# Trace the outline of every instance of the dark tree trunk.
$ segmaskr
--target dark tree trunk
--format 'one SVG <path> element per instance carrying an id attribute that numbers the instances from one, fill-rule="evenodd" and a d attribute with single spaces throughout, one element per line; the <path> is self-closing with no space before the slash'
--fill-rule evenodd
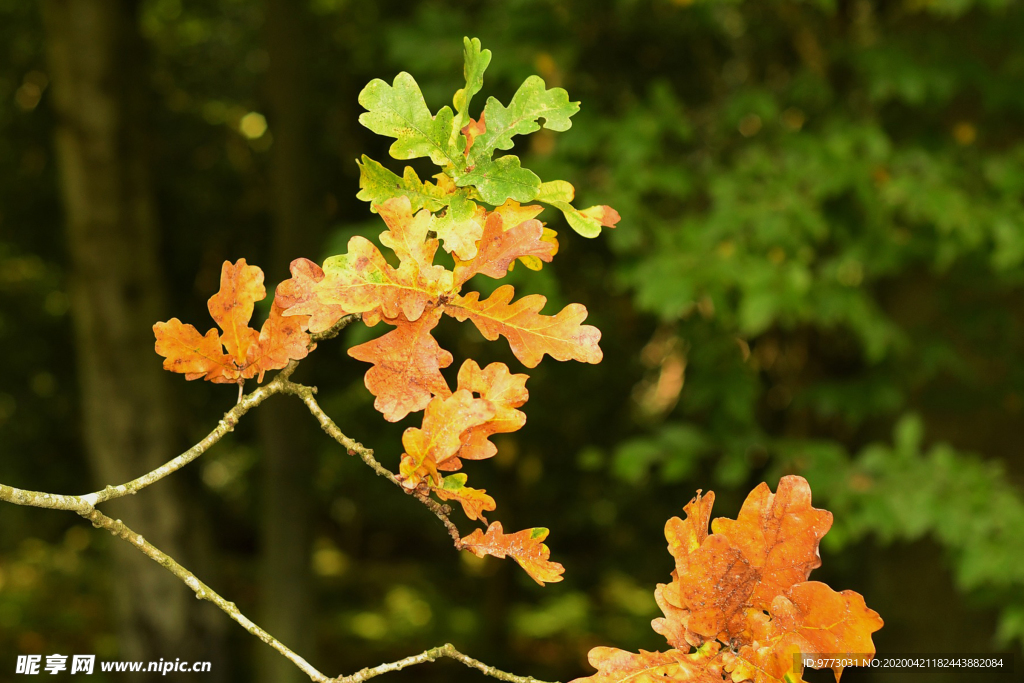
<path id="1" fill-rule="evenodd" d="M 291 647 L 302 648 L 314 655 L 313 603 L 310 564 L 312 530 L 311 492 L 314 487 L 316 425 L 302 405 L 295 400 L 281 400 L 259 416 L 264 455 L 264 469 L 262 539 L 262 617 L 269 632 Z M 302 4 L 283 0 L 268 0 L 266 26 L 269 61 L 267 84 L 270 129 L 274 137 L 271 173 L 273 224 L 272 253 L 267 263 L 270 280 L 275 282 L 287 277 L 287 263 L 300 256 L 315 258 L 319 240 L 319 218 L 312 208 L 312 162 L 309 144 L 307 29 Z M 306 677 L 277 654 L 268 650 L 261 652 L 260 680 L 264 683 L 300 683 Z"/>
<path id="2" fill-rule="evenodd" d="M 164 315 L 157 221 L 147 161 L 145 49 L 137 28 L 137 3 L 125 0 L 47 0 L 43 5 L 57 125 L 55 139 L 69 246 L 72 306 L 86 450 L 98 484 L 120 484 L 155 468 L 175 455 L 170 402 L 159 360 L 153 353 L 152 325 Z M 205 659 L 212 641 L 200 624 L 208 623 L 210 606 L 200 607 L 190 590 L 163 568 L 126 544 L 114 543 L 117 606 L 121 625 L 121 656 L 130 660 Z M 184 516 L 174 481 L 164 481 L 135 496 L 111 502 L 107 509 L 182 562 Z"/>

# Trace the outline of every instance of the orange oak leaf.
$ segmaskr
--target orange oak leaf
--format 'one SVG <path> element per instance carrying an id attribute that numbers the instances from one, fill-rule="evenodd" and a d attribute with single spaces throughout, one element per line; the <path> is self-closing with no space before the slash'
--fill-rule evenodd
<path id="1" fill-rule="evenodd" d="M 494 213 L 500 214 L 506 230 L 519 225 L 524 222 L 535 218 L 545 209 L 541 205 L 521 205 L 513 199 L 508 199 L 504 204 L 494 209 Z M 557 232 L 543 226 L 541 240 L 551 245 L 549 254 L 553 258 L 558 250 Z M 545 259 L 534 255 L 526 254 L 519 257 L 519 261 L 523 262 L 526 267 L 536 271 L 541 270 L 544 262 L 550 262 L 551 259 Z M 508 271 L 512 270 L 515 262 L 509 264 Z"/>
<path id="2" fill-rule="evenodd" d="M 221 340 L 227 352 L 233 359 L 236 365 L 240 367 L 245 365 L 249 346 L 257 340 L 259 334 L 248 326 L 254 310 L 254 303 L 265 298 L 266 292 L 264 287 L 262 270 L 257 267 L 247 265 L 244 259 L 239 259 L 236 265 L 226 261 L 222 267 L 219 291 L 208 302 L 208 309 L 212 317 L 222 330 Z"/>
<path id="3" fill-rule="evenodd" d="M 686 630 L 711 641 L 721 633 L 727 633 L 730 637 L 742 632 L 745 627 L 744 617 L 749 597 L 757 582 L 757 575 L 739 549 L 732 546 L 726 538 L 714 535 L 707 538 L 695 552 L 691 554 L 685 572 L 679 572 L 677 578 L 663 590 L 664 599 L 676 607 L 688 610 L 684 623 Z M 688 636 L 687 641 L 692 642 L 693 638 Z"/>
<path id="4" fill-rule="evenodd" d="M 698 490 L 697 495 L 683 508 L 687 516 L 685 520 L 675 517 L 667 521 L 665 528 L 665 536 L 669 543 L 668 548 L 670 553 L 676 560 L 678 569 L 679 563 L 688 563 L 689 555 L 698 549 L 703 542 L 707 538 L 711 512 L 715 497 L 713 491 L 702 497 L 702 491 Z"/>
<path id="5" fill-rule="evenodd" d="M 876 652 L 870 635 L 884 625 L 878 614 L 866 606 L 863 597 L 851 591 L 837 592 L 822 583 L 807 580 L 810 571 L 819 566 L 818 544 L 831 525 L 831 513 L 811 507 L 811 490 L 803 477 L 784 476 L 775 495 L 764 483 L 753 489 L 736 520 L 716 518 L 707 532 L 714 494 L 698 495 L 685 507 L 686 519 L 672 518 L 666 525 L 666 539 L 675 563 L 671 583 L 658 585 L 654 596 L 665 617 L 654 620 L 651 627 L 666 638 L 674 653 L 719 646 L 716 640 L 730 647 L 718 653 L 710 680 L 738 683 L 800 683 L 800 656 L 821 655 L 859 657 L 865 664 Z M 691 680 L 688 673 L 665 669 L 661 680 Z M 641 653 L 653 662 L 660 661 L 669 667 L 668 653 Z M 617 656 L 623 667 L 643 659 L 627 653 Z M 604 669 L 587 681 L 632 680 L 600 678 Z M 843 668 L 833 667 L 838 682 Z"/>
<path id="6" fill-rule="evenodd" d="M 676 561 L 676 567 L 672 573 L 673 579 L 678 579 L 679 574 L 689 574 L 691 565 L 701 561 L 693 556 L 707 537 L 711 511 L 715 498 L 713 491 L 703 496 L 700 490 L 684 508 L 686 520 L 674 517 L 666 522 L 665 531 L 669 551 Z M 655 593 L 656 602 L 666 616 L 652 621 L 652 628 L 664 636 L 669 643 L 675 647 L 687 645 L 699 646 L 706 639 L 688 630 L 690 611 L 677 606 L 684 603 L 675 580 L 672 585 L 658 584 Z"/>
<path id="7" fill-rule="evenodd" d="M 525 415 L 516 409 L 527 400 L 526 375 L 513 375 L 503 363 L 492 363 L 482 370 L 473 360 L 466 360 L 460 370 L 457 390 L 449 396 L 435 396 L 427 405 L 421 428 L 408 428 L 403 435 L 404 452 L 401 458 L 399 479 L 405 488 L 414 489 L 423 485 L 435 492 L 440 499 L 460 502 L 469 519 L 480 519 L 487 523 L 482 513 L 495 509 L 495 501 L 484 491 L 467 487 L 465 474 L 451 475 L 442 479 L 438 472 L 462 469 L 462 458 L 473 460 L 488 458 L 496 454 L 496 447 L 487 439 L 491 434 L 515 431 L 525 423 Z"/>
<path id="8" fill-rule="evenodd" d="M 472 520 L 481 519 L 486 525 L 487 521 L 483 513 L 497 509 L 493 498 L 482 489 L 475 489 L 465 486 L 467 475 L 460 473 L 447 476 L 442 481 L 441 485 L 431 489 L 443 500 L 455 501 L 461 504 L 467 517 Z"/>
<path id="9" fill-rule="evenodd" d="M 373 243 L 361 236 L 351 237 L 346 254 L 329 258 L 324 264 L 325 277 L 314 286 L 314 295 L 319 304 L 337 306 L 346 313 L 361 313 L 367 325 L 373 326 L 381 319 L 396 319 L 401 316 L 410 321 L 416 321 L 431 303 L 452 289 L 452 273 L 441 266 L 431 265 L 439 243 L 436 237 L 431 237 L 435 218 L 428 210 L 422 210 L 414 216 L 408 196 L 391 199 L 375 207 L 390 229 L 381 234 L 381 243 L 394 250 L 401 262 L 397 269 L 392 267 Z"/>
<path id="10" fill-rule="evenodd" d="M 500 521 L 490 524 L 485 534 L 478 528 L 460 542 L 460 547 L 473 553 L 480 557 L 491 555 L 501 559 L 510 556 L 540 585 L 561 581 L 564 570 L 563 565 L 549 560 L 550 552 L 548 548 L 543 542 L 550 532 L 545 528 L 535 528 L 523 530 L 512 534 L 504 534 Z"/>
<path id="11" fill-rule="evenodd" d="M 570 304 L 553 317 L 539 314 L 547 299 L 541 295 L 528 295 L 510 305 L 515 289 L 510 285 L 503 285 L 485 300 L 480 300 L 479 292 L 471 292 L 463 297 L 457 297 L 445 307 L 445 312 L 461 321 L 470 319 L 486 339 L 494 341 L 501 335 L 508 340 L 513 354 L 526 366 L 532 368 L 539 364 L 546 353 L 557 360 L 574 360 L 595 364 L 601 361 L 602 353 L 598 345 L 601 334 L 596 327 L 580 324 L 587 318 L 587 310 L 582 304 Z"/>
<path id="12" fill-rule="evenodd" d="M 836 592 L 823 582 L 807 581 L 795 585 L 773 600 L 770 619 L 760 610 L 751 618 L 753 644 L 743 647 L 738 654 L 738 662 L 729 669 L 758 682 L 757 671 L 766 672 L 781 679 L 791 665 L 793 657 L 779 659 L 772 656 L 773 652 L 796 651 L 804 655 L 836 655 L 840 660 L 857 661 L 860 666 L 866 665 L 876 651 L 870 635 L 882 627 L 882 620 L 876 612 L 867 607 L 862 596 L 852 591 Z M 837 664 L 832 668 L 838 681 L 844 667 Z"/>
<path id="13" fill-rule="evenodd" d="M 469 391 L 491 402 L 495 408 L 495 415 L 485 422 L 465 431 L 461 439 L 462 443 L 456 457 L 451 458 L 440 468 L 451 471 L 461 468 L 461 460 L 479 460 L 489 458 L 496 454 L 497 449 L 489 439 L 492 434 L 515 432 L 526 423 L 526 415 L 517 409 L 528 400 L 529 394 L 525 386 L 528 376 L 524 374 L 512 374 L 504 363 L 491 363 L 482 370 L 474 360 L 466 360 L 460 368 L 458 378 L 458 389 Z"/>
<path id="14" fill-rule="evenodd" d="M 258 372 L 258 382 L 262 382 L 266 371 L 284 368 L 290 360 L 302 360 L 316 347 L 311 342 L 307 330 L 308 320 L 304 317 L 283 317 L 283 308 L 274 296 L 275 300 L 268 318 L 261 329 L 257 342 L 249 346 L 247 357 L 247 366 L 243 376 L 249 377 Z"/>
<path id="15" fill-rule="evenodd" d="M 233 383 L 237 381 L 237 370 L 230 355 L 224 353 L 217 329 L 210 329 L 205 336 L 200 334 L 192 324 L 184 324 L 175 317 L 166 322 L 159 322 L 154 325 L 156 340 L 156 353 L 165 358 L 163 368 L 169 371 L 184 374 L 187 380 L 191 380 L 203 378 L 214 383 Z"/>
<path id="16" fill-rule="evenodd" d="M 433 396 L 446 396 L 451 392 L 440 370 L 449 366 L 453 361 L 452 355 L 440 347 L 430 333 L 440 319 L 441 309 L 433 309 L 413 322 L 400 318 L 391 324 L 398 324 L 395 329 L 372 341 L 351 348 L 347 351 L 351 357 L 374 364 L 365 377 L 365 385 L 376 398 L 374 406 L 388 421 L 395 422 L 402 419 L 411 412 L 424 410 Z"/>
<path id="17" fill-rule="evenodd" d="M 475 257 L 468 261 L 457 263 L 454 274 L 456 284 L 460 285 L 478 273 L 496 279 L 502 279 L 516 259 L 531 256 L 545 262 L 550 262 L 556 250 L 555 244 L 543 240 L 544 230 L 542 223 L 534 219 L 525 220 L 505 230 L 502 215 L 497 212 L 493 212 L 488 215 Z"/>
<path id="18" fill-rule="evenodd" d="M 286 317 L 309 315 L 308 331 L 312 333 L 324 332 L 329 329 L 346 314 L 344 307 L 336 304 L 324 304 L 316 295 L 316 285 L 324 279 L 325 275 L 320 266 L 305 258 L 294 259 L 290 266 L 291 278 L 280 283 L 275 291 L 275 303 L 280 303 Z"/>
<path id="19" fill-rule="evenodd" d="M 307 316 L 283 317 L 284 307 L 275 299 L 270 316 L 259 333 L 248 326 L 256 302 L 266 297 L 262 271 L 257 267 L 247 265 L 243 258 L 234 263 L 225 262 L 222 267 L 220 290 L 207 302 L 210 314 L 222 329 L 223 335 L 212 329 L 202 336 L 192 325 L 184 325 L 176 318 L 154 324 L 155 351 L 165 358 L 163 369 L 184 374 L 187 380 L 203 378 L 214 383 L 235 383 L 257 376 L 262 383 L 265 371 L 284 368 L 289 361 L 304 358 L 311 349 Z"/>
<path id="20" fill-rule="evenodd" d="M 441 483 L 441 478 L 437 471 L 440 466 L 459 451 L 463 432 L 482 424 L 494 417 L 496 410 L 494 404 L 487 400 L 476 398 L 467 389 L 460 389 L 446 397 L 436 396 L 427 404 L 421 428 L 411 427 L 404 432 L 402 439 L 405 450 L 401 458 L 400 477 L 404 487 L 415 488 L 422 481 L 428 479 L 435 486 Z"/>
<path id="21" fill-rule="evenodd" d="M 684 681 L 694 683 L 714 683 L 722 681 L 722 663 L 716 658 L 718 645 L 709 643 L 706 647 L 692 654 L 676 649 L 665 652 L 648 652 L 641 649 L 638 654 L 610 647 L 594 647 L 587 656 L 590 664 L 599 671 L 592 676 L 577 679 L 570 683 L 664 683 L 668 681 Z"/>
<path id="22" fill-rule="evenodd" d="M 366 324 L 373 326 L 382 318 L 394 319 L 402 316 L 410 321 L 415 321 L 422 315 L 429 302 L 437 293 L 429 284 L 410 268 L 396 270 L 389 265 L 375 245 L 361 236 L 355 236 L 348 242 L 348 250 L 345 255 L 331 258 L 325 261 L 324 268 L 326 276 L 316 287 L 316 297 L 323 304 L 338 306 L 347 313 L 361 313 Z"/>
<path id="23" fill-rule="evenodd" d="M 721 633 L 732 639 L 746 628 L 745 613 L 750 608 L 768 609 L 774 597 L 797 582 L 806 580 L 812 569 L 821 565 L 817 545 L 831 525 L 831 513 L 810 507 L 810 488 L 801 477 L 783 477 L 776 495 L 762 482 L 746 499 L 737 520 L 719 518 L 711 525 L 714 533 L 703 541 L 698 549 L 686 555 L 683 562 L 678 561 L 672 583 L 663 590 L 662 597 L 670 605 L 688 612 L 683 625 L 688 633 L 687 640 L 713 639 Z"/>
<path id="24" fill-rule="evenodd" d="M 744 503 L 736 520 L 719 518 L 711 525 L 715 535 L 725 537 L 742 552 L 758 575 L 758 582 L 750 599 L 754 607 L 767 609 L 775 596 L 796 583 L 806 580 L 812 570 L 820 566 L 821 562 L 818 547 L 820 540 L 832 526 L 832 513 L 811 507 L 811 492 L 808 483 L 801 477 L 782 477 L 777 494 L 772 494 L 767 484 L 762 483 L 751 492 Z"/>
<path id="25" fill-rule="evenodd" d="M 486 132 L 485 112 L 482 112 L 479 120 L 469 119 L 469 123 L 461 129 L 461 133 L 465 136 L 466 140 L 465 156 L 468 157 L 475 140 L 478 136 Z"/>

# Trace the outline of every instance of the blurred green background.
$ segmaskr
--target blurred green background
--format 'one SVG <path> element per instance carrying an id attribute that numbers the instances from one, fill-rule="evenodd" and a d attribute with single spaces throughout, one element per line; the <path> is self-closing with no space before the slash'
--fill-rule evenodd
<path id="1" fill-rule="evenodd" d="M 383 140 L 358 125 L 357 93 L 369 79 L 410 71 L 436 112 L 462 84 L 461 38 L 476 35 L 495 53 L 482 94 L 506 100 L 532 72 L 583 102 L 571 130 L 528 137 L 523 165 L 576 184 L 581 206 L 606 202 L 621 211 L 621 224 L 593 241 L 580 238 L 550 208 L 542 217 L 560 232 L 562 248 L 552 267 L 510 275 L 519 292 L 548 295 L 549 309 L 581 301 L 604 334 L 601 366 L 546 361 L 530 373 L 526 428 L 498 440 L 499 456 L 468 468 L 474 483 L 495 496 L 505 529 L 548 526 L 553 557 L 566 566 L 566 581 L 540 589 L 512 563 L 457 554 L 435 518 L 329 441 L 296 401 L 274 397 L 200 460 L 133 499 L 107 506 L 326 673 L 337 676 L 448 642 L 492 665 L 549 680 L 587 675 L 586 652 L 596 644 L 660 650 L 665 643 L 650 628 L 655 584 L 670 579 L 662 525 L 700 489 L 717 492 L 716 514 L 734 517 L 747 490 L 800 472 L 836 519 L 814 578 L 861 592 L 887 623 L 875 637 L 880 652 L 1019 652 L 1024 632 L 1024 5 L 1012 0 L 483 0 L 462 2 L 317 0 L 0 0 L 0 482 L 29 489 L 78 494 L 137 476 L 201 439 L 235 401 L 235 390 L 161 373 L 150 325 L 174 316 L 205 330 L 221 262 L 244 257 L 280 282 L 290 259 L 338 254 L 353 233 L 376 237 L 384 224 L 359 200 L 356 158 L 364 152 L 400 171 Z M 16 654 L 95 653 L 101 658 L 213 660 L 213 673 L 186 680 L 291 682 L 303 676 L 149 560 L 69 514 L 0 504 L 0 679 L 12 678 Z M 403 423 L 384 423 L 345 348 L 384 331 L 355 325 L 303 362 L 298 379 L 319 386 L 322 404 L 344 430 L 397 469 Z M 457 357 L 517 364 L 504 341 L 486 343 L 472 327 L 448 322 L 438 338 Z M 441 662 L 389 676 L 394 681 L 484 680 L 454 662 Z M 906 672 L 848 672 L 844 681 L 902 681 Z M 928 681 L 966 680 L 957 672 Z"/>

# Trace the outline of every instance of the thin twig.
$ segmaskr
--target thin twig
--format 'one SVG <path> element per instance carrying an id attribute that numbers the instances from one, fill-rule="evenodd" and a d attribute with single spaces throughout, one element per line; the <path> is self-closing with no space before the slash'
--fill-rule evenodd
<path id="1" fill-rule="evenodd" d="M 352 314 L 344 316 L 328 329 L 321 332 L 314 333 L 310 335 L 312 340 L 311 344 L 332 339 L 338 335 L 345 327 L 354 322 L 361 319 L 361 314 Z"/>
<path id="2" fill-rule="evenodd" d="M 461 549 L 461 536 L 455 524 L 450 520 L 451 508 L 434 500 L 418 490 L 406 488 L 392 472 L 379 463 L 374 456 L 374 451 L 344 434 L 337 425 L 321 408 L 315 398 L 316 388 L 290 382 L 284 384 L 281 391 L 298 396 L 321 425 L 323 431 L 345 448 L 350 455 L 358 455 L 377 475 L 385 478 L 405 493 L 412 496 L 429 509 L 441 521 L 452 538 L 456 547 Z"/>
<path id="3" fill-rule="evenodd" d="M 362 683 L 367 680 L 382 674 L 401 670 L 410 666 L 427 662 L 433 662 L 442 657 L 452 658 L 471 668 L 477 669 L 487 676 L 511 683 L 546 683 L 532 677 L 519 676 L 502 671 L 481 662 L 460 652 L 450 644 L 445 645 L 428 650 L 418 655 L 408 657 L 401 660 L 361 670 L 353 675 L 336 678 L 336 683 Z"/>
<path id="4" fill-rule="evenodd" d="M 172 558 L 145 540 L 143 536 L 130 529 L 120 520 L 113 519 L 94 509 L 80 514 L 91 522 L 95 527 L 105 529 L 115 536 L 127 542 L 168 570 L 186 584 L 196 595 L 198 599 L 209 601 L 226 613 L 250 633 L 277 651 L 288 659 L 317 683 L 332 683 L 332 679 L 322 673 L 286 646 L 242 614 L 234 603 L 226 600 Z"/>

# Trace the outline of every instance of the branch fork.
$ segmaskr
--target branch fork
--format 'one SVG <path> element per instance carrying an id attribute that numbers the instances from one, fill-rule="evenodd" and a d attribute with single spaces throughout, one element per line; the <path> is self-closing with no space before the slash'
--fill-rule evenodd
<path id="1" fill-rule="evenodd" d="M 175 575 L 200 599 L 213 603 L 247 631 L 284 656 L 316 683 L 359 683 L 383 674 L 443 658 L 453 659 L 490 677 L 510 683 L 545 683 L 531 677 L 519 676 L 496 669 L 460 652 L 450 643 L 404 659 L 367 668 L 348 676 L 330 678 L 242 614 L 235 604 L 222 597 L 174 559 L 154 546 L 119 519 L 113 519 L 96 509 L 97 504 L 136 493 L 194 461 L 235 428 L 242 416 L 275 394 L 294 394 L 305 404 L 322 429 L 351 455 L 357 455 L 379 476 L 383 477 L 427 507 L 442 522 L 458 549 L 462 547 L 461 537 L 455 524 L 450 520 L 451 508 L 432 499 L 422 491 L 406 489 L 393 473 L 377 461 L 372 450 L 345 435 L 331 418 L 324 412 L 315 399 L 317 388 L 289 381 L 299 362 L 293 360 L 268 383 L 248 394 L 240 394 L 237 403 L 205 438 L 180 455 L 161 466 L 129 482 L 82 495 L 65 495 L 26 490 L 0 484 L 0 501 L 20 505 L 75 512 L 93 525 L 128 543 Z M 332 338 L 360 316 L 348 315 L 324 332 L 312 335 L 311 345 Z"/>

